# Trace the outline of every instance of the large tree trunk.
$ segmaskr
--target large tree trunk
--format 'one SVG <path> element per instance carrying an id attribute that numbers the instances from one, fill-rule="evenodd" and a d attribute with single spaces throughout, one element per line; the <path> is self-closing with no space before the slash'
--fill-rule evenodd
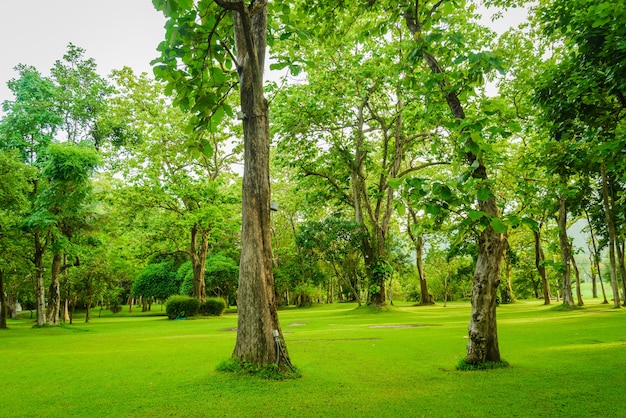
<path id="1" fill-rule="evenodd" d="M 4 270 L 0 270 L 0 329 L 6 329 L 7 327 L 8 307 L 7 300 L 4 289 Z"/>
<path id="2" fill-rule="evenodd" d="M 506 237 L 489 226 L 481 233 L 478 243 L 478 256 L 473 279 L 472 296 L 472 310 L 468 329 L 469 337 L 466 362 L 470 364 L 483 363 L 488 361 L 497 362 L 501 361 L 498 342 L 496 316 L 496 301 L 497 289 L 500 282 L 500 273 L 501 261 L 508 246 Z M 481 210 L 487 213 L 497 213 L 495 198 L 480 203 Z"/>
<path id="3" fill-rule="evenodd" d="M 610 268 L 611 283 L 613 292 L 614 307 L 620 307 L 620 300 L 619 289 L 617 281 L 616 262 L 615 248 L 616 242 L 616 232 L 613 217 L 612 203 L 609 197 L 609 182 L 605 165 L 601 163 L 601 172 L 602 188 L 603 202 L 608 231 L 609 233 L 609 246 Z"/>
<path id="4" fill-rule="evenodd" d="M 63 256 L 59 251 L 53 255 L 51 270 L 51 282 L 49 288 L 49 295 L 46 319 L 48 324 L 55 325 L 59 324 L 60 310 L 60 275 Z"/>
<path id="5" fill-rule="evenodd" d="M 541 241 L 541 235 L 540 231 L 533 231 L 534 240 L 535 246 L 535 265 L 538 272 L 541 278 L 542 286 L 543 289 L 544 305 L 549 305 L 551 302 L 551 293 L 550 286 L 549 282 L 547 278 L 546 269 L 544 264 L 545 258 L 544 252 L 542 248 Z"/>
<path id="6" fill-rule="evenodd" d="M 269 365 L 277 360 L 277 351 L 273 334 L 275 329 L 282 339 L 275 298 L 272 265 L 271 232 L 270 227 L 269 136 L 268 104 L 263 91 L 263 73 L 266 45 L 267 21 L 267 4 L 257 3 L 253 12 L 242 3 L 228 3 L 220 1 L 220 5 L 234 9 L 233 15 L 240 87 L 241 110 L 243 114 L 244 146 L 244 172 L 242 192 L 242 241 L 238 295 L 238 319 L 237 338 L 233 354 L 234 358 L 257 365 Z M 283 369 L 286 364 L 283 358 L 279 358 L 279 364 Z"/>
<path id="7" fill-rule="evenodd" d="M 562 292 L 563 304 L 571 306 L 574 306 L 573 296 L 571 287 L 570 246 L 569 239 L 567 235 L 567 221 L 566 198 L 565 194 L 563 192 L 559 197 L 559 215 L 558 220 L 559 236 L 559 240 L 561 252 L 561 259 L 563 264 L 562 279 Z"/>

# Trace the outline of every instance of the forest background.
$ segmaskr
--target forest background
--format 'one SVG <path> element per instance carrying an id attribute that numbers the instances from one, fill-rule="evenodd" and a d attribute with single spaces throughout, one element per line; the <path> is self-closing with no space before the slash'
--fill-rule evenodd
<path id="1" fill-rule="evenodd" d="M 273 209 L 271 223 L 272 263 L 276 303 L 304 305 L 337 301 L 384 304 L 400 299 L 423 304 L 470 298 L 479 254 L 478 238 L 487 229 L 507 238 L 497 298 L 500 304 L 531 297 L 583 306 L 580 282 L 589 281 L 594 296 L 619 306 L 625 284 L 623 200 L 624 98 L 626 43 L 620 29 L 624 13 L 623 2 L 591 2 L 580 0 L 538 2 L 486 1 L 482 4 L 495 7 L 527 6 L 529 22 L 499 34 L 480 24 L 475 3 L 462 1 L 417 2 L 410 13 L 380 2 L 331 9 L 324 2 L 271 5 L 268 43 L 273 60 L 268 67 L 285 75 L 266 84 L 272 133 L 271 172 Z M 242 162 L 241 122 L 256 117 L 241 110 L 229 93 L 239 90 L 238 69 L 222 58 L 229 54 L 227 41 L 212 43 L 209 70 L 192 84 L 187 77 L 198 62 L 192 50 L 172 36 L 161 43 L 153 71 L 158 80 L 123 67 L 104 77 L 86 50 L 71 43 L 49 70 L 21 64 L 8 86 L 14 98 L 4 102 L 0 132 L 2 151 L 2 271 L 3 319 L 21 306 L 36 311 L 38 325 L 70 319 L 72 309 L 140 303 L 143 309 L 174 294 L 189 294 L 203 300 L 210 294 L 236 305 L 241 243 L 241 178 L 236 167 Z M 572 247 L 567 226 L 584 223 L 589 239 Z M 196 15 L 202 27 L 214 28 L 226 14 Z M 448 109 L 453 98 L 464 107 L 463 118 Z M 173 53 L 187 69 L 168 66 Z M 480 202 L 492 202 L 495 211 L 486 210 Z M 176 26 L 182 40 L 185 26 Z M 582 249 L 584 258 L 573 256 Z"/>

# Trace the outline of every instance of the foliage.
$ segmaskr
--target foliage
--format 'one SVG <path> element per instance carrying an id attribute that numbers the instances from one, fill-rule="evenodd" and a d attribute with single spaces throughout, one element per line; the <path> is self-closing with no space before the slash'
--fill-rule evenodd
<path id="1" fill-rule="evenodd" d="M 306 283 L 300 283 L 293 289 L 292 294 L 293 299 L 294 303 L 297 307 L 309 307 L 313 304 L 318 302 L 320 298 L 320 293 L 318 288 L 313 285 Z"/>
<path id="2" fill-rule="evenodd" d="M 186 318 L 195 316 L 200 309 L 201 303 L 197 298 L 178 295 L 169 297 L 166 302 L 166 312 L 169 319 Z"/>
<path id="3" fill-rule="evenodd" d="M 217 297 L 208 297 L 205 302 L 200 305 L 199 311 L 201 314 L 215 316 L 221 316 L 224 312 L 226 308 L 226 303 L 223 298 Z"/>
<path id="4" fill-rule="evenodd" d="M 174 263 L 169 261 L 165 261 L 157 264 L 150 264 L 141 270 L 136 278 L 132 288 L 133 294 L 137 297 L 142 296 L 145 298 L 153 298 L 164 300 L 173 295 L 178 294 L 181 284 L 180 280 L 177 276 Z"/>

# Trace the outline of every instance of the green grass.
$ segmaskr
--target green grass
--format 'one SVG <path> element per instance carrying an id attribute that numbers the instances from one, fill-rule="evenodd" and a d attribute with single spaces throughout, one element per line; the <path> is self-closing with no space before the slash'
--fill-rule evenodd
<path id="1" fill-rule="evenodd" d="M 533 301 L 498 307 L 500 351 L 509 364 L 507 368 L 466 372 L 455 369 L 465 354 L 466 332 L 470 309 L 467 303 L 417 307 L 400 303 L 391 311 L 374 314 L 351 304 L 322 305 L 306 309 L 286 309 L 279 314 L 290 355 L 302 378 L 277 381 L 215 371 L 218 365 L 230 357 L 235 341 L 236 314 L 228 313 L 222 317 L 174 321 L 165 319 L 157 305 L 151 313 L 111 314 L 105 310 L 99 319 L 95 309 L 87 325 L 78 317 L 73 325 L 35 329 L 27 319 L 9 321 L 9 330 L 0 331 L 0 417 L 76 416 L 139 417 L 192 417 L 215 416 L 238 417 L 350 417 L 355 416 L 388 417 L 485 417 L 626 416 L 624 398 L 626 355 L 626 309 L 613 309 L 589 299 L 584 309 L 557 311 Z"/>

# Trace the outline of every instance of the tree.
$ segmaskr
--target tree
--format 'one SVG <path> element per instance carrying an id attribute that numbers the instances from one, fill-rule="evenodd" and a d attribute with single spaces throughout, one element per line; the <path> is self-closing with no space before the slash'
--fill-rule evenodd
<path id="1" fill-rule="evenodd" d="M 177 103 L 184 109 L 190 109 L 197 115 L 191 123 L 195 129 L 215 130 L 225 113 L 233 114 L 231 108 L 223 102 L 233 86 L 234 72 L 227 69 L 235 67 L 239 82 L 241 117 L 243 121 L 244 153 L 244 174 L 242 190 L 242 242 L 238 296 L 238 320 L 237 337 L 233 357 L 241 361 L 263 366 L 274 363 L 277 357 L 274 333 L 282 334 L 277 313 L 272 270 L 272 258 L 270 220 L 269 143 L 268 103 L 264 96 L 263 75 L 267 42 L 267 3 L 253 1 L 248 5 L 243 1 L 230 2 L 221 0 L 196 2 L 153 0 L 154 5 L 168 17 L 166 40 L 159 46 L 162 56 L 155 61 L 162 64 L 154 68 L 156 75 L 168 81 L 170 91 L 177 90 Z M 285 368 L 285 360 L 279 358 L 280 367 Z M 177 67 L 182 60 L 184 70 Z"/>
<path id="2" fill-rule="evenodd" d="M 18 228 L 28 207 L 28 196 L 32 188 L 31 180 L 34 176 L 34 169 L 20 161 L 15 151 L 11 152 L 0 151 L 0 276 L 0 329 L 7 327 L 7 319 L 9 312 L 9 304 L 6 296 L 8 292 L 5 284 L 10 272 L 18 269 L 20 262 L 23 258 L 20 253 L 24 250 L 20 239 L 24 236 Z"/>
<path id="3" fill-rule="evenodd" d="M 230 164 L 236 160 L 238 149 L 227 150 L 229 129 L 223 132 L 204 132 L 201 137 L 186 133 L 184 128 L 190 118 L 179 109 L 173 108 L 163 94 L 163 85 L 152 80 L 145 74 L 136 77 L 129 68 L 114 72 L 114 79 L 121 94 L 112 101 L 110 108 L 113 114 L 109 122 L 113 126 L 125 126 L 129 133 L 126 140 L 116 144 L 110 150 L 111 154 L 121 154 L 121 158 L 112 157 L 112 169 L 126 180 L 119 188 L 118 198 L 123 199 L 129 217 L 134 217 L 134 227 L 141 230 L 151 244 L 143 249 L 144 253 L 155 252 L 166 253 L 183 252 L 189 256 L 194 277 L 193 296 L 203 301 L 207 298 L 204 274 L 207 255 L 222 243 L 235 240 L 230 238 L 236 236 L 232 200 L 226 185 L 229 180 Z"/>
<path id="4" fill-rule="evenodd" d="M 45 324 L 45 292 L 43 272 L 44 254 L 49 244 L 50 229 L 54 222 L 50 217 L 48 212 L 39 211 L 33 206 L 38 196 L 46 190 L 46 184 L 41 178 L 41 170 L 46 158 L 46 149 L 53 139 L 62 120 L 57 114 L 54 106 L 55 86 L 50 80 L 41 76 L 37 70 L 32 67 L 22 65 L 17 67 L 20 77 L 7 83 L 15 96 L 15 101 L 3 103 L 3 109 L 7 114 L 0 125 L 0 132 L 2 136 L 2 150 L 13 149 L 18 151 L 22 162 L 27 163 L 39 170 L 38 175 L 31 180 L 33 185 L 30 195 L 31 207 L 23 222 L 24 229 L 31 237 L 33 243 L 32 256 L 36 288 L 35 297 L 37 308 L 37 325 L 41 326 Z"/>
<path id="5" fill-rule="evenodd" d="M 73 264 L 63 263 L 63 254 L 67 252 L 72 241 L 79 232 L 86 227 L 86 207 L 90 203 L 92 186 L 91 181 L 91 176 L 100 162 L 94 148 L 90 145 L 67 144 L 50 144 L 46 150 L 48 157 L 42 171 L 43 178 L 48 184 L 46 191 L 38 196 L 35 205 L 38 216 L 44 217 L 54 222 L 51 232 L 51 245 L 53 253 L 47 315 L 47 323 L 52 324 L 59 324 L 61 293 L 59 278 L 61 272 Z M 77 255 L 75 265 L 80 263 Z"/>
<path id="6" fill-rule="evenodd" d="M 150 264 L 140 271 L 133 285 L 133 295 L 142 296 L 144 300 L 148 300 L 152 298 L 159 300 L 164 301 L 170 296 L 178 294 L 182 283 L 181 278 L 177 276 L 177 266 L 171 261 L 165 261 L 155 264 Z"/>
<path id="7" fill-rule="evenodd" d="M 614 158 L 624 146 L 622 139 L 624 128 L 622 112 L 626 105 L 623 60 L 626 47 L 621 28 L 625 12 L 623 2 L 594 2 L 586 0 L 567 1 L 554 0 L 545 2 L 538 10 L 538 17 L 544 33 L 549 39 L 562 42 L 563 46 L 547 68 L 536 89 L 536 96 L 543 112 L 543 120 L 548 128 L 553 142 L 559 142 L 567 150 L 584 151 L 583 158 L 577 158 L 582 168 L 577 171 L 588 172 L 591 165 L 599 177 L 608 233 L 611 281 L 613 289 L 615 307 L 620 307 L 616 263 L 617 227 L 610 186 L 614 178 L 620 178 L 624 171 L 623 164 Z"/>

